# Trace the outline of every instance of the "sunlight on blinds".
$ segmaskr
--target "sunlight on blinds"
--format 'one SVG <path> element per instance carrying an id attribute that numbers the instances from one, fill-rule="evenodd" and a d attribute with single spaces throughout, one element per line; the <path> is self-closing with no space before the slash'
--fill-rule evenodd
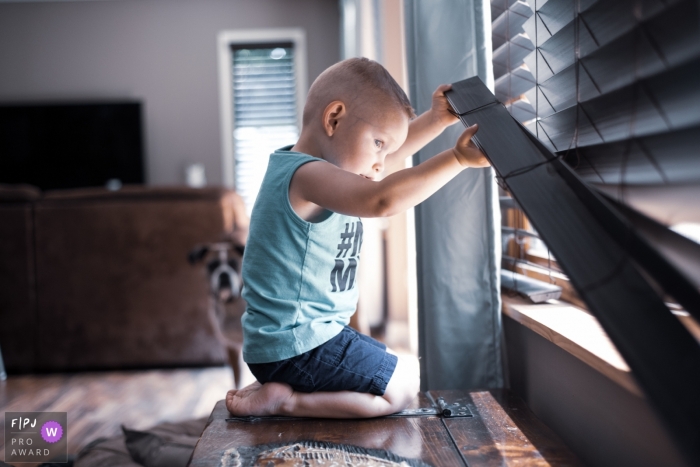
<path id="1" fill-rule="evenodd" d="M 672 230 L 696 242 L 696 243 L 700 243 L 700 223 L 680 223 L 672 226 L 671 227 Z"/>
<path id="2" fill-rule="evenodd" d="M 233 93 L 234 119 L 235 177 L 236 190 L 242 197 L 250 215 L 266 170 L 270 153 L 281 147 L 295 143 L 298 137 L 296 87 L 294 64 L 294 51 L 290 44 L 280 47 L 269 47 L 261 48 L 253 47 L 233 49 Z"/>

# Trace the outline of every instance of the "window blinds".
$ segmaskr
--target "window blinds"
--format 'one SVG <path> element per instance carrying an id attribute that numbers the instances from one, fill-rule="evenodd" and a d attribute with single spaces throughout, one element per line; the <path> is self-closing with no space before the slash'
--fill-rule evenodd
<path id="1" fill-rule="evenodd" d="M 700 13 L 697 0 L 492 0 L 495 93 L 514 118 L 522 123 L 549 149 L 564 160 L 583 179 L 618 201 L 655 221 L 654 226 L 687 223 L 700 223 L 700 79 Z M 652 235 L 655 242 L 681 243 L 670 230 L 666 236 Z M 700 275 L 691 274 L 690 278 L 700 288 Z M 692 246 L 694 258 L 700 259 L 700 248 Z"/>
<path id="2" fill-rule="evenodd" d="M 640 236 L 635 224 L 629 221 L 539 140 L 515 120 L 477 77 L 454 83 L 446 95 L 465 125 L 480 124 L 479 133 L 471 139 L 483 151 L 500 177 L 556 256 L 559 264 L 631 368 L 638 382 L 667 425 L 691 465 L 700 463 L 700 433 L 696 428 L 700 413 L 700 401 L 697 396 L 700 391 L 700 345 L 669 309 L 653 284 L 657 284 L 682 305 L 696 318 L 700 317 L 700 293 L 654 248 Z"/>
<path id="3" fill-rule="evenodd" d="M 294 65 L 294 50 L 292 44 L 280 44 L 234 46 L 232 57 L 234 128 L 235 180 L 236 189 L 243 199 L 250 215 L 266 170 L 270 154 L 279 148 L 296 142 L 298 135 L 296 79 Z"/>
<path id="4" fill-rule="evenodd" d="M 695 400 L 700 383 L 696 367 L 700 359 L 697 343 L 672 316 L 663 301 L 672 296 L 697 319 L 700 315 L 700 245 L 668 228 L 680 222 L 700 223 L 700 79 L 700 5 L 694 0 L 496 0 L 492 1 L 495 95 L 515 119 L 523 124 L 542 157 L 533 157 L 520 136 L 492 135 L 492 140 L 511 145 L 494 165 L 559 260 L 560 265 L 627 361 L 693 465 L 700 459 L 696 422 L 700 408 Z M 463 121 L 484 123 L 476 139 L 488 139 L 487 126 L 497 124 L 502 134 L 506 121 L 491 115 L 487 93 L 482 93 L 484 102 L 456 102 L 460 112 L 473 111 L 475 115 L 462 115 Z M 466 97 L 474 91 L 467 85 L 461 94 Z M 499 145 L 491 142 L 493 152 L 498 153 Z"/>

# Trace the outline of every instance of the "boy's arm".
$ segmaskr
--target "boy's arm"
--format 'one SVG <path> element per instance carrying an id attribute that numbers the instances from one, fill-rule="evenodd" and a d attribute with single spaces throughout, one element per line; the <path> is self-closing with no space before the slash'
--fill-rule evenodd
<path id="1" fill-rule="evenodd" d="M 385 217 L 399 213 L 422 202 L 467 167 L 489 167 L 488 161 L 470 140 L 479 128 L 474 124 L 463 132 L 454 148 L 445 151 L 414 167 L 398 171 L 377 182 L 372 181 L 339 168 L 330 163 L 323 162 L 304 164 L 295 173 L 290 190 L 294 190 L 303 199 L 332 211 L 352 216 L 367 217 Z"/>
<path id="2" fill-rule="evenodd" d="M 399 150 L 391 154 L 387 155 L 385 167 L 392 167 L 396 164 L 403 161 L 407 157 L 412 156 L 444 131 L 445 128 L 460 120 L 452 114 L 452 109 L 444 93 L 452 88 L 450 84 L 443 84 L 436 89 L 432 96 L 432 103 L 431 108 L 412 121 L 410 122 L 408 135 L 406 140 Z"/>

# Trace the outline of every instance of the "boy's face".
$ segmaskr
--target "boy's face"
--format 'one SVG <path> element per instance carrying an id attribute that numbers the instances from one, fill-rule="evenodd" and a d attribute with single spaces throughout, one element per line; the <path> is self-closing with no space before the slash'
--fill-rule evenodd
<path id="1" fill-rule="evenodd" d="M 344 121 L 340 123 L 332 139 L 332 163 L 345 170 L 373 180 L 383 171 L 385 157 L 399 149 L 405 141 L 408 133 L 409 119 L 402 111 L 376 109 L 365 112 L 361 115 L 351 114 Z"/>

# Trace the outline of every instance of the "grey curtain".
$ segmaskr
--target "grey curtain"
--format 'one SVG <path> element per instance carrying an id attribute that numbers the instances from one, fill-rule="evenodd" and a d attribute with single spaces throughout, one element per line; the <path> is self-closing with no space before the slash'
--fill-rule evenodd
<path id="1" fill-rule="evenodd" d="M 500 273 L 500 216 L 497 187 L 492 169 L 468 169 L 426 201 L 416 208 L 419 346 L 422 389 L 466 389 L 504 386 L 501 355 Z M 490 24 L 490 6 L 487 0 L 405 0 L 406 24 L 406 42 L 411 100 L 418 114 L 430 108 L 432 93 L 439 84 L 453 82 L 477 75 L 487 84 L 492 84 Z M 463 129 L 462 123 L 452 126 L 414 157 L 414 163 L 419 163 L 452 146 Z"/>

